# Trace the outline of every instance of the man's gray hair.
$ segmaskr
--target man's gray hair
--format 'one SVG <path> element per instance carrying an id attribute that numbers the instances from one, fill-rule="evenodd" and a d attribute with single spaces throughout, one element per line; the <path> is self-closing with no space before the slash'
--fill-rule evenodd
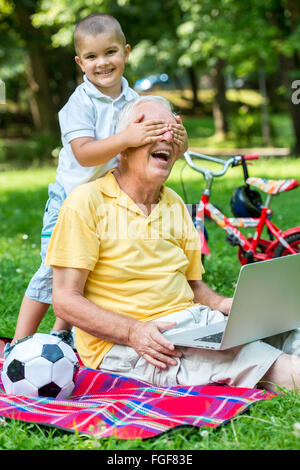
<path id="1" fill-rule="evenodd" d="M 146 95 L 144 96 L 140 96 L 132 100 L 125 105 L 120 112 L 118 116 L 116 127 L 116 132 L 119 132 L 125 129 L 129 124 L 129 123 L 133 121 L 134 113 L 137 106 L 144 103 L 151 102 L 159 104 L 164 106 L 173 113 L 172 107 L 169 101 L 165 98 L 161 96 L 153 95 Z"/>

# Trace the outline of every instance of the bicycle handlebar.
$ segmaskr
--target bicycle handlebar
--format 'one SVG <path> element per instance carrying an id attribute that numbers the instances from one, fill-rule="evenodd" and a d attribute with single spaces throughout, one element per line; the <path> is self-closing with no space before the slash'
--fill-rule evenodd
<path id="1" fill-rule="evenodd" d="M 222 159 L 190 151 L 186 151 L 184 154 L 184 157 L 188 165 L 193 169 L 203 174 L 206 179 L 208 179 L 214 176 L 218 177 L 224 175 L 227 171 L 230 166 L 235 166 L 239 165 L 242 161 L 242 156 L 240 155 L 234 156 L 225 161 Z M 197 159 L 204 160 L 224 165 L 223 166 L 222 170 L 218 171 L 214 171 L 204 168 L 198 166 L 192 161 L 191 154 Z M 246 160 L 254 160 L 259 158 L 260 155 L 254 154 L 252 155 L 245 155 L 244 158 Z"/>
<path id="2" fill-rule="evenodd" d="M 259 155 L 255 154 L 251 155 L 244 155 L 244 159 L 247 160 L 254 160 L 259 159 Z"/>

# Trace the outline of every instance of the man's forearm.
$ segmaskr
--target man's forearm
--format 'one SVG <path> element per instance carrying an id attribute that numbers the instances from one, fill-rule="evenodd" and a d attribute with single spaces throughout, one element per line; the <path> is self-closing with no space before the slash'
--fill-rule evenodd
<path id="1" fill-rule="evenodd" d="M 219 294 L 214 291 L 203 282 L 201 281 L 188 281 L 194 293 L 194 302 L 209 306 L 212 310 L 219 310 L 227 315 L 229 312 L 232 300 L 232 299 L 223 296 Z"/>
<path id="2" fill-rule="evenodd" d="M 63 293 L 54 293 L 53 298 L 53 308 L 56 315 L 66 321 L 94 336 L 113 343 L 125 345 L 129 345 L 129 336 L 130 330 L 137 322 L 137 320 L 112 312 L 103 309 L 86 298 L 79 293 L 72 292 L 68 294 L 65 290 Z"/>
<path id="3" fill-rule="evenodd" d="M 161 335 L 162 330 L 174 327 L 176 323 L 164 322 L 143 322 L 122 315 L 107 311 L 99 307 L 78 293 L 66 293 L 62 296 L 55 294 L 53 297 L 53 307 L 56 315 L 90 334 L 94 336 L 115 344 L 130 346 L 141 356 L 152 365 L 164 369 L 168 366 L 176 365 L 177 363 L 174 357 L 181 357 L 181 352 L 176 350 L 173 344 Z"/>

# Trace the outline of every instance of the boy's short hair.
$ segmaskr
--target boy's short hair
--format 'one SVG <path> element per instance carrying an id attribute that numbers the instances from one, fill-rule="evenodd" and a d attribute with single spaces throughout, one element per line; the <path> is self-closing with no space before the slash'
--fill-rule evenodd
<path id="1" fill-rule="evenodd" d="M 112 16 L 108 14 L 91 14 L 78 22 L 75 28 L 74 35 L 74 44 L 75 50 L 77 55 L 79 55 L 79 46 L 81 37 L 89 35 L 95 36 L 104 32 L 115 32 L 118 39 L 122 44 L 126 45 L 126 39 L 121 27 L 120 23 Z"/>

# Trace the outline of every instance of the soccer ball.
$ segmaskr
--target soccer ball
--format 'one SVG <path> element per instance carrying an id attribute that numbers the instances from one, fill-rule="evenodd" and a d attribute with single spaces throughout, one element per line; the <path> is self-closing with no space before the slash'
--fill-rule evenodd
<path id="1" fill-rule="evenodd" d="M 25 338 L 17 343 L 5 360 L 2 371 L 1 376 L 4 387 L 7 394 L 38 397 L 51 397 L 59 399 L 65 399 L 71 394 L 74 388 L 74 378 L 79 366 L 77 356 L 71 347 L 59 338 L 49 334 L 36 333 L 33 335 Z"/>

